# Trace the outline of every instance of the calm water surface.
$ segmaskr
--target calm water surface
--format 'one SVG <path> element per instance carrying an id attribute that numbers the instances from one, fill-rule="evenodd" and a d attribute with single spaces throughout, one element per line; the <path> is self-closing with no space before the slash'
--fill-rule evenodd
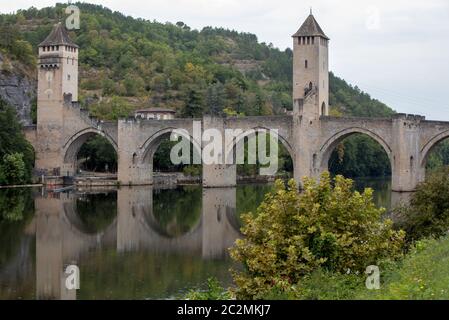
<path id="1" fill-rule="evenodd" d="M 272 189 L 272 185 L 246 185 L 231 189 L 203 189 L 199 186 L 193 186 L 162 190 L 150 187 L 128 188 L 106 192 L 80 191 L 59 194 L 47 193 L 43 190 L 0 190 L 0 254 L 0 299 L 165 299 L 178 297 L 192 288 L 201 288 L 209 277 L 215 277 L 228 286 L 232 283 L 228 269 L 234 265 L 228 255 L 228 249 L 240 235 L 241 213 L 255 210 L 263 199 L 264 195 Z M 371 187 L 376 190 L 374 199 L 377 205 L 389 208 L 392 200 L 390 182 L 385 179 L 367 179 L 357 181 L 357 188 Z M 64 289 L 63 270 L 73 263 L 80 268 L 80 290 L 75 293 Z"/>

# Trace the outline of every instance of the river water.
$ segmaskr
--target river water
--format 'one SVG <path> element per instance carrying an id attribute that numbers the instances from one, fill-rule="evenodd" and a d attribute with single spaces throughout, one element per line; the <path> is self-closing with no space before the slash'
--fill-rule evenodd
<path id="1" fill-rule="evenodd" d="M 193 288 L 202 288 L 209 277 L 216 277 L 225 285 L 232 285 L 229 269 L 234 266 L 228 255 L 228 249 L 240 235 L 240 214 L 256 209 L 273 185 L 243 185 L 233 189 L 203 189 L 199 186 L 188 186 L 162 190 L 150 187 L 138 187 L 107 191 L 74 191 L 60 194 L 48 193 L 41 189 L 13 190 L 0 190 L 0 274 L 0 299 L 169 299 L 178 297 Z M 374 197 L 377 205 L 390 208 L 392 199 L 391 185 L 388 179 L 366 179 L 357 181 L 356 188 L 371 187 L 376 190 Z M 80 290 L 66 290 L 64 270 L 70 265 L 76 265 L 80 272 Z"/>

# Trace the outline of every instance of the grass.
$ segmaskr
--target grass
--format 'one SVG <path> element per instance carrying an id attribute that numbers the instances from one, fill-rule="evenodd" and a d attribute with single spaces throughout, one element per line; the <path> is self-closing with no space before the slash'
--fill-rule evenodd
<path id="1" fill-rule="evenodd" d="M 449 300 L 449 237 L 447 236 L 439 240 L 425 240 L 418 242 L 409 254 L 400 262 L 396 268 L 387 272 L 385 276 L 385 281 L 378 292 L 363 292 L 356 297 L 363 299 L 402 300 Z"/>
<path id="2" fill-rule="evenodd" d="M 279 290 L 275 288 L 264 297 L 267 300 L 449 300 L 449 235 L 439 240 L 433 239 L 418 241 L 406 256 L 398 262 L 384 261 L 379 264 L 381 275 L 381 290 L 368 290 L 365 285 L 366 275 L 362 274 L 340 274 L 327 272 L 323 270 L 318 270 L 302 279 L 301 283 L 286 290 Z M 186 298 L 190 300 L 226 300 L 231 298 L 232 294 L 220 286 L 216 280 L 210 279 L 206 291 L 191 291 Z"/>

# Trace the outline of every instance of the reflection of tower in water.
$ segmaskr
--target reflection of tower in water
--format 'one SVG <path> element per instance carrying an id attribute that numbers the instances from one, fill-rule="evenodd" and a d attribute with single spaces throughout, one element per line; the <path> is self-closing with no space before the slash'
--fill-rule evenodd
<path id="1" fill-rule="evenodd" d="M 67 290 L 65 286 L 66 276 L 64 271 L 68 265 L 78 265 L 81 269 L 81 291 L 83 288 L 82 261 L 82 256 L 94 249 L 109 247 L 113 247 L 119 252 L 134 252 L 140 250 L 152 253 L 176 254 L 197 256 L 207 260 L 227 257 L 228 249 L 240 235 L 235 217 L 236 207 L 236 188 L 214 189 L 204 189 L 202 196 L 202 211 L 197 223 L 187 232 L 177 237 L 169 237 L 161 232 L 153 211 L 153 188 L 144 187 L 142 188 L 123 188 L 117 191 L 117 217 L 103 230 L 96 233 L 88 232 L 81 221 L 77 207 L 77 200 L 80 196 L 75 193 L 46 195 L 35 198 L 36 252 L 36 299 L 60 299 L 65 300 L 76 299 L 77 295 L 76 290 Z"/>

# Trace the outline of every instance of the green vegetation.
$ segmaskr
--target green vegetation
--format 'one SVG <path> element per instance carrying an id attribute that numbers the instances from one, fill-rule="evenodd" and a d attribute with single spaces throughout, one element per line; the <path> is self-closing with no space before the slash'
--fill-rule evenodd
<path id="1" fill-rule="evenodd" d="M 260 299 L 273 290 L 284 291 L 299 283 L 304 276 L 320 268 L 332 272 L 343 273 L 348 270 L 363 272 L 367 266 L 386 258 L 398 258 L 402 251 L 404 235 L 403 231 L 393 231 L 391 220 L 380 220 L 384 210 L 376 208 L 372 200 L 372 190 L 366 189 L 362 194 L 353 191 L 353 181 L 339 176 L 332 180 L 329 173 L 324 173 L 318 183 L 310 179 L 304 179 L 304 191 L 298 194 L 296 184 L 292 180 L 286 189 L 282 181 L 277 181 L 275 191 L 267 195 L 265 200 L 258 209 L 256 215 L 249 213 L 243 217 L 245 225 L 242 229 L 244 239 L 236 241 L 235 247 L 231 249 L 231 257 L 244 265 L 244 272 L 233 272 L 237 299 Z"/>
<path id="2" fill-rule="evenodd" d="M 26 141 L 21 129 L 22 129 L 16 117 L 15 111 L 0 99 L 0 185 L 23 184 L 30 182 L 32 170 L 34 163 L 34 152 L 30 144 Z"/>
<path id="3" fill-rule="evenodd" d="M 398 221 L 397 228 L 401 228 L 407 232 L 407 240 L 411 242 L 430 237 L 440 237 L 446 234 L 449 229 L 449 167 L 444 167 L 432 172 L 427 176 L 426 181 L 422 183 L 417 187 L 417 191 L 413 194 L 410 201 L 410 205 L 405 206 L 397 209 Z"/>
<path id="4" fill-rule="evenodd" d="M 202 291 L 200 290 L 190 290 L 188 294 L 185 295 L 185 299 L 190 300 L 231 300 L 232 295 L 221 286 L 218 280 L 214 278 L 210 278 L 207 282 L 207 289 Z"/>
<path id="5" fill-rule="evenodd" d="M 384 300 L 388 299 L 401 300 L 435 300 L 440 299 L 445 300 L 449 300 L 449 236 L 438 240 L 432 239 L 419 241 L 405 258 L 392 269 L 385 272 L 383 277 L 384 281 L 380 291 L 372 292 L 363 291 L 355 298 L 368 299 L 380 299 Z"/>
<path id="6" fill-rule="evenodd" d="M 242 230 L 246 238 L 238 241 L 231 251 L 232 258 L 244 265 L 242 271 L 233 273 L 236 288 L 224 289 L 217 282 L 209 280 L 208 290 L 188 293 L 186 299 L 226 299 L 228 294 L 233 298 L 275 300 L 371 300 L 376 299 L 411 300 L 449 299 L 449 222 L 448 218 L 449 168 L 444 168 L 433 173 L 420 185 L 409 206 L 401 208 L 400 223 L 394 226 L 398 231 L 394 231 L 391 221 L 380 218 L 383 211 L 373 207 L 371 192 L 368 188 L 363 194 L 352 191 L 352 181 L 336 176 L 333 187 L 327 173 L 317 183 L 307 179 L 304 192 L 299 195 L 292 182 L 287 189 L 279 180 L 274 191 L 268 194 L 255 215 L 251 214 L 244 215 L 245 225 Z M 369 265 L 378 265 L 380 272 L 380 290 L 367 290 L 365 268 Z M 399 228 L 404 228 L 409 232 L 405 238 L 406 233 Z M 409 243 L 404 247 L 406 238 Z"/>
<path id="7" fill-rule="evenodd" d="M 428 171 L 438 170 L 440 168 L 445 166 L 449 166 L 449 140 L 446 140 L 442 142 L 436 145 L 436 146 L 431 152 L 429 155 L 427 162 L 426 169 Z"/>
<path id="8" fill-rule="evenodd" d="M 82 105 L 88 108 L 93 115 L 101 119 L 113 120 L 130 115 L 135 109 L 149 106 L 171 108 L 177 111 L 179 117 L 200 117 L 205 113 L 238 116 L 281 114 L 292 107 L 292 61 L 293 53 L 291 49 L 279 50 L 271 44 L 259 43 L 256 35 L 220 28 L 206 27 L 201 30 L 193 30 L 183 22 L 171 23 L 162 23 L 129 17 L 101 6 L 84 3 L 76 3 L 82 13 L 81 31 L 70 32 L 72 39 L 81 46 L 80 57 L 80 93 Z M 53 24 L 65 17 L 64 10 L 67 4 L 58 4 L 54 7 L 20 10 L 14 14 L 0 14 L 0 32 L 5 35 L 0 42 L 0 51 L 29 66 L 34 64 L 37 46 L 49 33 Z M 389 176 L 391 172 L 390 161 L 380 145 L 365 135 L 346 138 L 333 154 L 329 163 L 331 172 L 349 177 Z M 330 72 L 330 97 L 331 115 L 338 116 L 388 117 L 395 113 L 392 109 L 336 76 Z M 429 169 L 449 163 L 449 142 L 436 150 L 429 160 Z M 289 171 L 288 157 L 282 155 L 281 159 L 285 159 Z"/>
<path id="9" fill-rule="evenodd" d="M 174 108 L 181 117 L 201 117 L 204 113 L 240 116 L 280 114 L 286 109 L 292 110 L 292 49 L 281 51 L 271 44 L 259 43 L 256 35 L 219 28 L 206 27 L 201 30 L 193 30 L 182 22 L 165 24 L 125 16 L 101 6 L 76 2 L 82 13 L 81 31 L 71 32 L 72 39 L 80 45 L 81 95 L 82 104 L 90 109 L 91 113 L 101 119 L 112 120 L 129 115 L 135 109 L 149 106 Z M 389 166 L 385 156 L 377 157 L 383 150 L 374 142 L 358 139 L 352 143 L 345 143 L 345 157 L 333 158 L 332 172 L 353 176 L 389 175 Z M 65 4 L 58 4 L 54 7 L 39 9 L 19 10 L 16 14 L 0 15 L 0 26 L 14 28 L 19 39 L 29 42 L 36 53 L 36 47 L 49 33 L 53 24 L 64 17 Z M 330 73 L 330 102 L 333 115 L 360 116 L 389 116 L 394 112 L 384 104 L 348 84 Z M 368 165 L 352 170 L 359 161 L 360 151 L 368 147 L 373 151 L 362 156 Z M 5 51 L 12 51 L 13 45 L 3 46 Z M 359 146 L 359 140 L 363 141 L 363 147 Z"/>
<path id="10" fill-rule="evenodd" d="M 0 53 L 7 54 L 9 58 L 24 63 L 26 66 L 31 67 L 35 65 L 36 61 L 36 55 L 31 44 L 22 38 L 24 37 L 15 26 L 4 23 L 0 25 L 0 34 L 2 35 L 0 38 Z M 3 70 L 7 67 L 8 63 L 5 63 Z"/>
<path id="11" fill-rule="evenodd" d="M 117 172 L 117 154 L 114 148 L 108 140 L 104 137 L 96 135 L 89 139 L 81 148 L 78 154 L 78 161 L 82 161 L 81 169 L 89 171 L 98 172 Z"/>

